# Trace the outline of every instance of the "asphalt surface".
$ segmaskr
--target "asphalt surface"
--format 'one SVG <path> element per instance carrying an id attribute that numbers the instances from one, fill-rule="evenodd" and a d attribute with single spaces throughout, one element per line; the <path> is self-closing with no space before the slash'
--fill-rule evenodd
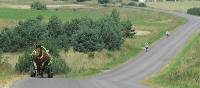
<path id="1" fill-rule="evenodd" d="M 157 72 L 171 60 L 181 49 L 185 44 L 200 28 L 200 22 L 199 18 L 194 16 L 188 15 L 181 13 L 168 11 L 160 10 L 156 10 L 154 11 L 159 11 L 176 15 L 177 16 L 186 18 L 188 21 L 187 23 L 178 27 L 177 28 L 175 32 L 171 33 L 171 35 L 167 38 L 163 38 L 156 42 L 150 49 L 150 51 L 140 53 L 136 58 L 131 60 L 125 64 L 114 70 L 110 71 L 109 71 L 98 76 L 92 77 L 85 79 L 73 79 L 55 78 L 51 79 L 45 78 L 29 78 L 22 80 L 17 81 L 13 84 L 11 88 L 151 88 L 140 83 L 145 78 Z"/>

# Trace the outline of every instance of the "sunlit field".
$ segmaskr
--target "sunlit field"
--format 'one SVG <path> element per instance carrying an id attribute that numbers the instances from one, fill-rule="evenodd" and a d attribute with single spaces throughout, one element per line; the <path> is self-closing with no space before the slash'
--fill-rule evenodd
<path id="1" fill-rule="evenodd" d="M 187 9 L 195 7 L 200 7 L 200 1 L 180 1 L 176 2 L 155 2 L 157 3 L 153 2 L 149 2 L 145 3 L 147 4 L 147 6 L 154 8 L 162 9 L 169 10 L 178 11 L 183 12 L 187 12 Z"/>

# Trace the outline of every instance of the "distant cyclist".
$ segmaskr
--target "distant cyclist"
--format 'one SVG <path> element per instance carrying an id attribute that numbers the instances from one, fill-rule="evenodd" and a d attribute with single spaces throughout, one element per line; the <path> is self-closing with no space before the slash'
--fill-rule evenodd
<path id="1" fill-rule="evenodd" d="M 147 42 L 146 41 L 145 45 L 144 49 L 145 47 L 145 52 L 148 52 L 149 47 L 149 43 Z"/>
<path id="2" fill-rule="evenodd" d="M 167 39 L 169 37 L 170 33 L 171 32 L 167 31 L 166 32 Z"/>

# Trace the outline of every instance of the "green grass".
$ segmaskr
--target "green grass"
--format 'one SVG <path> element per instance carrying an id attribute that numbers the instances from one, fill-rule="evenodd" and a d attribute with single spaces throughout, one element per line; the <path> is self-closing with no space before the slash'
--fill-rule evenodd
<path id="1" fill-rule="evenodd" d="M 200 37 L 200 33 L 198 33 L 185 47 L 175 58 L 168 66 L 163 69 L 160 73 L 155 75 L 149 79 L 145 81 L 146 84 L 155 86 L 157 88 L 161 88 L 159 87 L 166 88 L 199 88 L 200 86 L 200 69 L 199 71 L 200 63 L 199 65 L 200 57 L 199 51 Z"/>
<path id="2" fill-rule="evenodd" d="M 98 17 L 97 14 L 93 13 L 81 12 L 75 12 L 68 10 L 70 11 L 52 11 L 48 10 L 46 11 L 30 10 L 13 9 L 7 8 L 0 8 L 0 13 L 1 11 L 0 18 L 1 19 L 6 19 L 15 20 L 19 20 L 24 19 L 31 18 L 35 17 L 39 15 L 45 16 L 45 18 L 49 18 L 51 16 L 55 15 L 64 20 L 77 17 L 85 16 L 89 16 Z"/>
<path id="3" fill-rule="evenodd" d="M 200 7 L 200 1 L 181 1 L 179 2 L 155 2 L 157 3 L 153 2 L 149 2 L 145 3 L 147 4 L 147 6 L 160 9 L 173 10 L 182 12 L 186 12 L 187 10 L 187 9 L 195 7 Z"/>

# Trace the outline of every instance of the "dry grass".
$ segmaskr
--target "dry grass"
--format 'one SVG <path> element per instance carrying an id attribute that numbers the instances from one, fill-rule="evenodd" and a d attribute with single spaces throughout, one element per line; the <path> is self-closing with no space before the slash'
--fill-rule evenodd
<path id="1" fill-rule="evenodd" d="M 3 53 L 2 55 L 4 59 L 5 57 L 8 61 L 8 64 L 9 62 L 14 70 L 14 68 L 17 62 L 19 57 L 23 55 L 23 53 L 19 52 L 15 53 Z"/>
<path id="2" fill-rule="evenodd" d="M 186 12 L 187 10 L 188 9 L 194 7 L 200 7 L 200 1 L 183 1 L 181 2 L 155 2 L 157 3 L 153 2 L 149 2 L 145 3 L 147 4 L 147 6 L 160 9 L 173 10 L 177 11 Z"/>
<path id="3" fill-rule="evenodd" d="M 17 23 L 17 22 L 12 20 L 8 20 L 0 19 L 0 28 L 5 28 L 6 27 L 10 28 L 15 26 Z"/>
<path id="4" fill-rule="evenodd" d="M 23 75 L 13 75 L 8 77 L 2 78 L 0 78 L 0 88 L 10 88 L 15 81 L 22 79 L 26 76 Z"/>

